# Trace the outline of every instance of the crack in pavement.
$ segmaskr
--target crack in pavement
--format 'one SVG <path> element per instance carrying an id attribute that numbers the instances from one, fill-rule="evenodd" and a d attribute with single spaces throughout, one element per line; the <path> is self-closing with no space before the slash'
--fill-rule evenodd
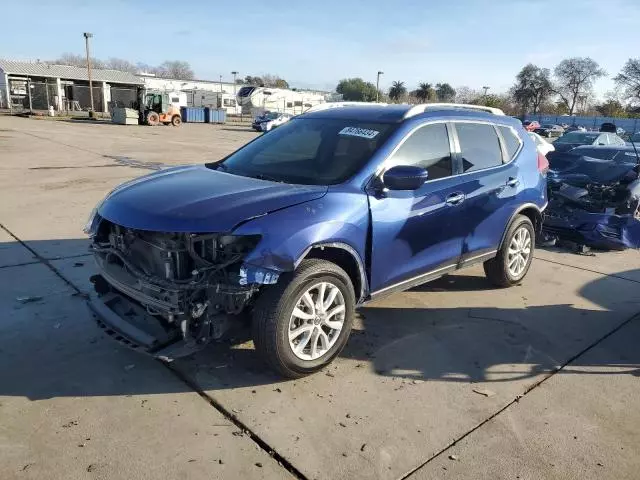
<path id="1" fill-rule="evenodd" d="M 184 383 L 221 414 L 226 419 L 244 432 L 257 446 L 271 457 L 283 468 L 299 480 L 308 480 L 308 478 L 274 448 L 272 447 L 256 433 L 245 424 L 235 415 L 199 388 L 197 384 L 188 377 L 172 367 L 171 364 L 156 360 L 174 374 L 178 379 Z M 66 278 L 57 268 L 50 263 L 48 259 L 40 255 L 32 248 L 10 231 L 4 224 L 0 223 L 0 228 L 31 252 L 38 260 L 32 263 L 42 263 L 67 284 L 73 288 L 77 293 L 82 295 L 83 293 L 71 280 Z M 78 256 L 85 256 L 91 254 L 84 254 Z"/>
<path id="2" fill-rule="evenodd" d="M 640 312 L 637 312 L 625 320 L 620 324 L 573 356 L 560 366 L 549 371 L 543 378 L 526 388 L 522 394 L 517 395 L 514 399 L 469 430 L 456 438 L 450 443 L 430 457 L 428 459 L 399 478 L 399 480 L 406 480 L 412 475 L 445 453 L 457 444 L 514 405 L 531 392 L 551 378 L 565 369 L 570 364 L 597 346 L 611 336 L 616 333 L 634 320 L 640 319 Z M 602 272 L 593 272 L 597 274 Z M 610 276 L 606 274 L 601 275 Z"/>
<path id="3" fill-rule="evenodd" d="M 580 267 L 559 262 L 543 258 L 537 257 L 534 254 L 534 259 L 551 263 L 580 270 L 616 278 L 636 283 L 640 283 L 640 281 L 620 276 L 614 273 L 607 273 L 587 268 L 583 267 Z"/>
<path id="4" fill-rule="evenodd" d="M 583 355 L 636 319 L 640 318 L 640 312 L 633 315 L 577 353 L 560 366 L 551 370 L 538 381 L 526 388 L 522 394 L 517 395 L 514 399 L 466 432 L 456 438 L 423 462 L 400 477 L 399 480 L 406 480 L 412 475 L 442 455 L 467 437 L 475 432 L 518 402 L 524 397 Z M 277 461 L 281 467 L 300 480 L 307 480 L 309 479 L 288 460 L 252 430 L 235 415 L 204 391 L 190 378 L 168 364 L 160 361 L 159 362 L 215 409 L 225 418 L 239 428 L 262 450 Z M 83 293 L 71 280 L 67 279 L 49 260 L 41 255 L 14 234 L 4 225 L 0 222 L 0 228 L 12 237 L 35 256 L 38 260 L 31 263 L 41 262 L 51 270 L 66 283 L 79 293 Z M 586 271 L 604 276 L 616 278 L 636 283 L 640 283 L 635 280 L 582 267 L 577 267 L 546 259 L 534 257 L 538 260 Z M 80 254 L 79 256 L 86 256 L 92 254 Z M 57 258 L 74 258 L 74 256 Z"/>

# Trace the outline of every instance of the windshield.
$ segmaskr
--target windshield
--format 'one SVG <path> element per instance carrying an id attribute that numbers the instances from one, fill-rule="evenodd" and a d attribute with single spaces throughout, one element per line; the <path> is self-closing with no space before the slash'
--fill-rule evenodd
<path id="1" fill-rule="evenodd" d="M 268 112 L 270 113 L 265 113 L 262 118 L 271 120 L 276 119 L 280 116 L 280 114 L 276 112 Z"/>
<path id="2" fill-rule="evenodd" d="M 396 128 L 396 124 L 378 123 L 368 123 L 345 119 L 308 119 L 300 118 L 291 120 L 277 129 L 256 139 L 217 164 L 209 164 L 209 168 L 218 168 L 223 171 L 238 175 L 288 183 L 312 185 L 328 185 L 341 183 L 356 173 L 370 158 Z"/>
<path id="3" fill-rule="evenodd" d="M 550 124 L 546 124 L 541 126 L 543 127 L 541 128 L 552 129 L 556 126 L 551 124 Z"/>
<path id="4" fill-rule="evenodd" d="M 599 134 L 596 133 L 572 132 L 567 134 L 566 134 L 556 140 L 556 142 L 561 143 L 589 144 L 593 143 Z"/>

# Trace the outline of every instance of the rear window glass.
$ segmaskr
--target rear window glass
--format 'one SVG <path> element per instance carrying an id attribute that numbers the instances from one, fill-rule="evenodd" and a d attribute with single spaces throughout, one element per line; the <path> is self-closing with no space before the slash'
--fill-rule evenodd
<path id="1" fill-rule="evenodd" d="M 511 128 L 503 126 L 498 126 L 504 141 L 507 152 L 508 159 L 512 159 L 516 154 L 519 148 L 521 143 L 519 138 L 516 134 Z"/>
<path id="2" fill-rule="evenodd" d="M 468 123 L 455 123 L 460 145 L 463 168 L 463 172 L 471 172 L 497 166 L 502 164 L 502 153 L 496 132 L 491 124 Z"/>

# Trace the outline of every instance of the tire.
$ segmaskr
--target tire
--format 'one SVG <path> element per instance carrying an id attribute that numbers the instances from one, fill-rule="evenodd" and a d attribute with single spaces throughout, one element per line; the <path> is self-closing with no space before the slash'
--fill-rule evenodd
<path id="1" fill-rule="evenodd" d="M 181 117 L 178 115 L 174 115 L 171 120 L 171 122 L 172 126 L 177 127 L 181 125 L 182 121 L 181 122 Z"/>
<path id="2" fill-rule="evenodd" d="M 276 285 L 266 287 L 259 296 L 254 307 L 252 323 L 253 337 L 256 350 L 273 370 L 285 377 L 295 379 L 317 372 L 332 362 L 342 350 L 347 343 L 352 325 L 356 300 L 353 286 L 349 277 L 342 268 L 328 261 L 317 259 L 309 259 L 303 261 L 295 272 L 283 274 Z M 340 330 L 332 329 L 316 316 L 312 319 L 304 319 L 294 316 L 294 308 L 301 314 L 313 316 L 320 294 L 319 285 L 326 284 L 324 299 L 328 300 L 335 287 L 338 291 L 328 309 L 329 313 L 337 306 L 344 306 L 344 310 L 330 317 L 332 325 L 342 322 Z M 317 331 L 314 344 L 321 347 L 315 353 L 326 347 L 319 357 L 313 359 L 311 347 Z M 309 334 L 308 340 L 305 332 L 289 340 L 291 326 L 295 330 L 304 328 Z M 309 293 L 314 307 L 312 313 L 302 298 L 305 293 Z M 320 339 L 319 330 L 325 333 Z M 294 353 L 294 348 L 299 348 L 299 353 Z M 299 358 L 306 355 L 310 358 Z"/>
<path id="3" fill-rule="evenodd" d="M 151 126 L 155 126 L 159 125 L 160 121 L 159 116 L 156 112 L 149 112 L 147 115 L 146 119 L 146 123 Z"/>
<path id="4" fill-rule="evenodd" d="M 499 287 L 510 287 L 520 283 L 528 273 L 533 257 L 535 246 L 535 230 L 530 219 L 523 215 L 517 215 L 508 228 L 506 235 L 497 256 L 483 263 L 485 275 L 492 284 Z M 515 235 L 520 235 L 522 250 L 515 254 L 513 252 L 518 250 L 518 240 Z M 529 249 L 525 259 L 526 248 L 527 244 Z M 518 264 L 516 269 L 514 261 Z M 511 262 L 513 267 L 508 267 Z M 513 260 L 517 256 L 521 258 Z"/>

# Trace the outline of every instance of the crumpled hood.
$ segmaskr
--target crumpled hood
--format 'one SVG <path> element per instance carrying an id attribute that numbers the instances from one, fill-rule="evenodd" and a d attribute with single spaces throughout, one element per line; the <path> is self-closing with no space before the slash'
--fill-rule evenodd
<path id="1" fill-rule="evenodd" d="M 327 191 L 327 186 L 295 185 L 266 181 L 234 175 L 210 169 L 203 165 L 170 168 L 123 184 L 108 195 L 98 209 L 99 215 L 116 224 L 140 230 L 173 232 L 229 232 L 246 220 L 288 207 L 322 197 Z"/>

